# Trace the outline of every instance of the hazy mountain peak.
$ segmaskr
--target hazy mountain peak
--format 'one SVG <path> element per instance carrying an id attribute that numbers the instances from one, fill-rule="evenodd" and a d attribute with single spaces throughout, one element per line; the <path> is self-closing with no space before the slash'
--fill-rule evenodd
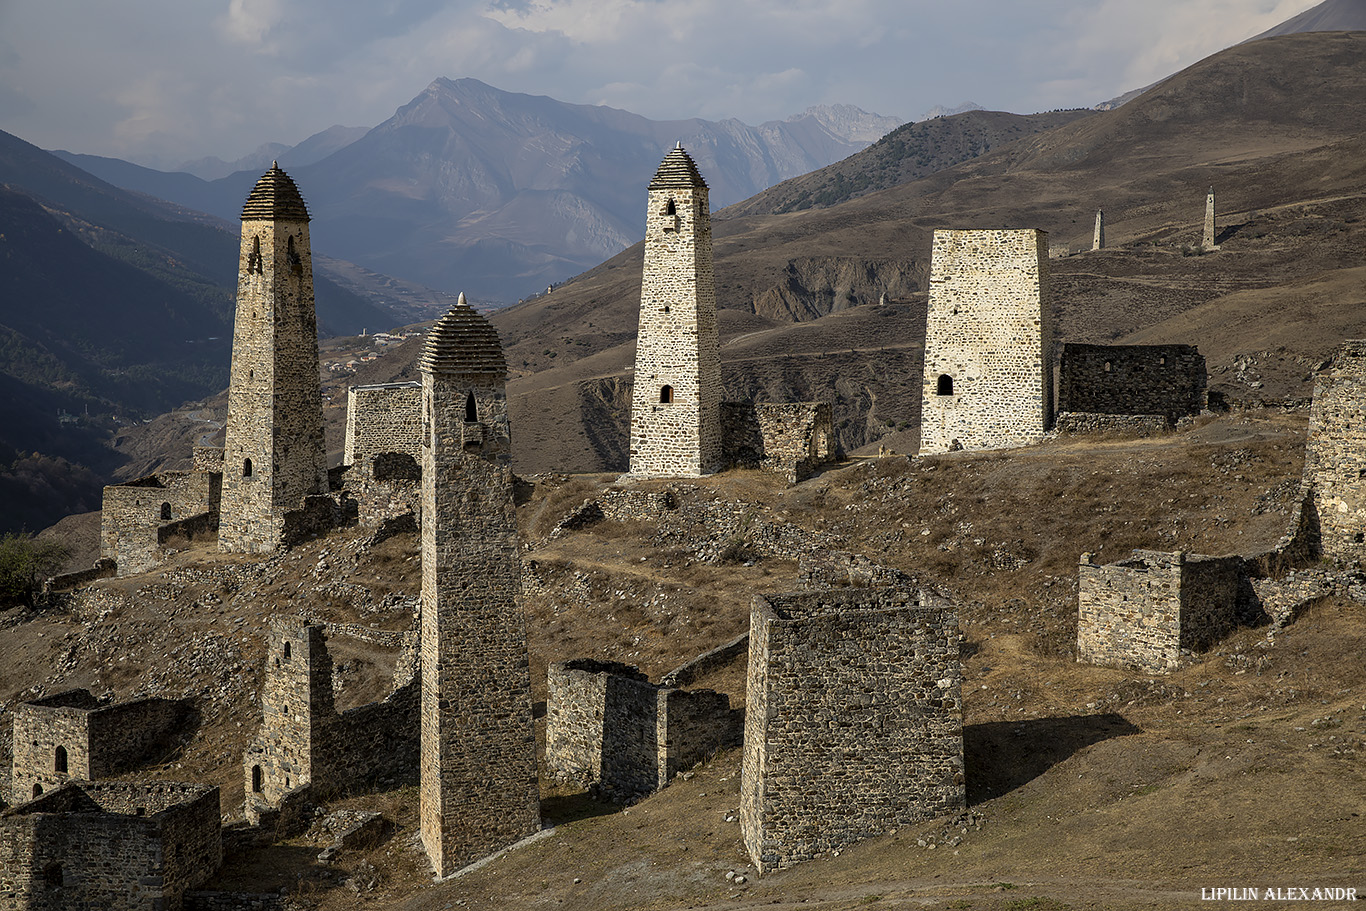
<path id="1" fill-rule="evenodd" d="M 965 101 L 954 107 L 950 108 L 941 105 L 937 105 L 928 110 L 919 120 L 930 120 L 939 117 L 950 116 L 976 110 L 984 110 L 983 106 L 971 101 Z"/>
<path id="2" fill-rule="evenodd" d="M 1366 4 L 1360 0 L 1325 0 L 1325 1 L 1248 40 L 1308 32 L 1366 30 Z"/>
<path id="3" fill-rule="evenodd" d="M 874 142 L 904 122 L 901 118 L 871 113 L 849 104 L 811 105 L 801 113 L 787 118 L 786 122 L 795 122 L 807 117 L 814 119 L 835 136 L 850 142 Z"/>

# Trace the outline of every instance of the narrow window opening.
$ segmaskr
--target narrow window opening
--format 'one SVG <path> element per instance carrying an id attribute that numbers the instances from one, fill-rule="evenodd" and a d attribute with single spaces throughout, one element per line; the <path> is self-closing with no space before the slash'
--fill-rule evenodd
<path id="1" fill-rule="evenodd" d="M 302 274 L 302 266 L 301 259 L 295 248 L 294 238 L 292 235 L 287 238 L 287 250 L 286 257 L 288 265 L 295 274 Z"/>
<path id="2" fill-rule="evenodd" d="M 255 793 L 261 793 L 263 788 L 263 780 L 262 769 L 258 764 L 252 767 L 251 777 L 252 775 L 252 791 Z"/>
<path id="3" fill-rule="evenodd" d="M 161 506 L 160 512 L 162 521 L 168 521 L 172 519 L 172 507 L 168 502 L 164 502 Z"/>
<path id="4" fill-rule="evenodd" d="M 43 788 L 40 784 L 35 783 L 32 790 L 32 794 L 33 798 L 37 798 L 43 794 Z"/>
<path id="5" fill-rule="evenodd" d="M 674 199 L 670 198 L 667 203 L 664 214 L 672 216 L 677 214 L 676 204 Z"/>
<path id="6" fill-rule="evenodd" d="M 1104 370 L 1108 373 L 1112 371 L 1112 362 L 1106 361 L 1104 364 Z"/>
<path id="7" fill-rule="evenodd" d="M 244 478 L 252 477 L 253 469 L 251 458 L 246 458 L 243 463 L 243 469 L 242 473 Z"/>
<path id="8" fill-rule="evenodd" d="M 259 235 L 253 238 L 253 248 L 248 258 L 248 273 L 262 274 L 263 269 L 262 258 Z"/>
<path id="9" fill-rule="evenodd" d="M 1358 532 L 1354 536 L 1354 543 L 1366 543 L 1366 534 Z"/>
<path id="10" fill-rule="evenodd" d="M 478 419 L 477 407 L 475 399 L 471 391 L 467 396 L 465 407 L 465 423 L 477 423 Z"/>
<path id="11" fill-rule="evenodd" d="M 669 385 L 665 385 L 660 389 L 659 403 L 672 403 L 674 399 L 673 396 L 673 388 Z"/>
<path id="12" fill-rule="evenodd" d="M 54 771 L 61 773 L 68 773 L 68 757 L 67 752 L 64 746 L 57 746 L 55 751 L 54 764 Z"/>
<path id="13" fill-rule="evenodd" d="M 146 807 L 136 807 L 134 815 L 138 817 L 144 817 L 146 814 Z"/>
<path id="14" fill-rule="evenodd" d="M 1159 360 L 1159 365 L 1164 366 L 1167 364 L 1167 358 L 1163 355 Z"/>
<path id="15" fill-rule="evenodd" d="M 282 652 L 282 657 L 285 659 L 289 659 L 291 656 L 291 643 L 287 641 L 284 644 Z"/>
<path id="16" fill-rule="evenodd" d="M 289 777 L 286 777 L 284 784 L 285 788 L 288 789 L 291 787 L 291 782 Z"/>
<path id="17" fill-rule="evenodd" d="M 950 396 L 954 394 L 953 383 L 953 378 L 947 374 L 943 374 L 938 377 L 937 384 L 937 395 L 942 396 Z"/>
<path id="18" fill-rule="evenodd" d="M 54 888 L 63 886 L 63 866 L 59 863 L 51 863 L 44 867 L 42 873 L 43 881 L 45 886 Z"/>

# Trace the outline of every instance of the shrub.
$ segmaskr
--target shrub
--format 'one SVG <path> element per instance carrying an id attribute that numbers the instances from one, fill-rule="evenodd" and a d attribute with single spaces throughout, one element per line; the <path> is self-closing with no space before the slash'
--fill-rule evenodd
<path id="1" fill-rule="evenodd" d="M 6 533 L 0 540 L 0 609 L 33 604 L 43 579 L 58 570 L 68 557 L 68 550 L 62 543 L 49 539 L 41 539 L 18 533 Z"/>

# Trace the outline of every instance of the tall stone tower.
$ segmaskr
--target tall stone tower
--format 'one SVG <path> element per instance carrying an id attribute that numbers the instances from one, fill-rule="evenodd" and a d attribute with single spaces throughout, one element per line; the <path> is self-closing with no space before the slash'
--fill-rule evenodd
<path id="1" fill-rule="evenodd" d="M 261 803 L 275 806 L 288 791 L 326 778 L 326 726 L 335 715 L 332 677 L 333 665 L 325 643 L 322 627 L 287 618 L 274 618 L 270 624 L 267 645 L 267 661 L 262 692 L 263 722 L 255 742 L 247 751 L 244 759 L 248 814 L 257 810 Z"/>
<path id="2" fill-rule="evenodd" d="M 513 498 L 510 437 L 505 389 L 507 367 L 496 330 L 461 298 L 430 332 L 420 367 L 422 378 L 422 538 L 420 799 L 421 839 L 440 878 L 539 829 L 539 796 L 525 625 L 520 603 L 520 558 Z"/>
<path id="3" fill-rule="evenodd" d="M 1097 251 L 1105 248 L 1105 239 L 1104 216 L 1103 210 L 1098 210 L 1096 216 L 1093 237 L 1093 243 L 1092 250 Z"/>
<path id="4" fill-rule="evenodd" d="M 237 299 L 224 456 L 219 547 L 226 552 L 268 552 L 279 546 L 286 512 L 300 508 L 306 496 L 328 493 L 324 443 L 308 211 L 295 183 L 274 163 L 253 188 L 243 208 Z"/>
<path id="5" fill-rule="evenodd" d="M 694 477 L 714 472 L 722 466 L 720 415 L 721 380 L 708 189 L 693 161 L 679 144 L 666 155 L 649 185 L 644 260 L 630 428 L 630 475 L 645 477 Z"/>
<path id="6" fill-rule="evenodd" d="M 1202 243 L 1202 248 L 1207 251 L 1217 250 L 1216 239 L 1216 225 L 1215 192 L 1212 186 L 1208 189 Z"/>
<path id="7" fill-rule="evenodd" d="M 920 450 L 922 454 L 964 449 L 973 450 L 1006 448 L 1038 442 L 1053 421 L 1053 365 L 1049 300 L 1048 244 L 1046 231 L 1025 230 L 938 230 L 934 231 L 926 331 Z"/>

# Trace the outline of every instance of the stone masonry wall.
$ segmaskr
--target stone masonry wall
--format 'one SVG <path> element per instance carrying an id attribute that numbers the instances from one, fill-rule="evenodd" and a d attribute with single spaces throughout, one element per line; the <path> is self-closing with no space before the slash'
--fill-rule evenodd
<path id="1" fill-rule="evenodd" d="M 72 779 L 94 780 L 109 777 L 134 769 L 181 737 L 192 717 L 192 701 L 150 698 L 103 706 L 87 690 L 73 690 L 15 707 L 13 717 L 13 759 L 11 793 L 15 801 L 32 798 L 37 785 L 45 792 Z M 66 770 L 61 772 L 59 748 L 64 751 Z"/>
<path id="2" fill-rule="evenodd" d="M 1194 345 L 1094 345 L 1065 343 L 1061 349 L 1058 410 L 1068 412 L 1088 412 L 1122 415 L 1163 415 L 1173 423 L 1181 417 L 1198 414 L 1207 407 L 1207 375 L 1205 359 Z"/>
<path id="3" fill-rule="evenodd" d="M 1344 562 L 1366 560 L 1366 339 L 1345 341 L 1335 352 L 1330 367 L 1316 378 L 1306 449 L 1303 480 L 1319 522 L 1322 555 Z"/>
<path id="4" fill-rule="evenodd" d="M 724 402 L 720 405 L 724 464 L 745 467 L 758 467 L 785 477 L 789 483 L 797 483 L 811 476 L 817 468 L 835 458 L 831 404 L 824 402 L 781 404 L 738 402 Z"/>
<path id="5" fill-rule="evenodd" d="M 895 588 L 834 590 L 754 597 L 752 612 L 740 815 L 745 847 L 761 872 L 781 869 L 902 825 L 962 809 L 965 805 L 959 631 L 955 610 L 945 599 Z"/>
<path id="6" fill-rule="evenodd" d="M 1047 233 L 1031 230 L 936 230 L 934 234 L 927 316 L 920 453 L 1016 447 L 1037 442 L 1050 427 L 1054 415 Z"/>
<path id="7" fill-rule="evenodd" d="M 583 659 L 552 664 L 548 672 L 546 740 L 546 764 L 551 776 L 592 787 L 605 798 L 622 801 L 637 800 L 668 784 L 674 775 L 723 748 L 739 745 L 744 713 L 732 710 L 727 696 L 709 690 L 687 691 L 653 684 L 633 666 Z"/>
<path id="8" fill-rule="evenodd" d="M 116 560 L 118 576 L 125 576 L 150 570 L 160 562 L 161 548 L 158 530 L 164 525 L 207 513 L 217 513 L 220 507 L 221 475 L 207 472 L 162 472 L 126 484 L 105 487 L 101 515 L 101 557 Z"/>
<path id="9" fill-rule="evenodd" d="M 180 908 L 183 893 L 207 880 L 222 863 L 218 788 L 162 781 L 69 784 L 59 790 L 0 814 L 0 898 L 6 908 L 52 911 L 171 911 Z"/>
<path id="10" fill-rule="evenodd" d="M 1093 564 L 1091 554 L 1084 554 L 1079 569 L 1078 660 L 1101 665 L 1135 669 L 1153 673 L 1167 673 L 1179 667 L 1183 650 L 1202 651 L 1236 627 L 1240 616 L 1242 592 L 1248 581 L 1241 557 L 1212 557 L 1174 552 L 1135 550 L 1129 558 L 1104 566 Z"/>
<path id="11" fill-rule="evenodd" d="M 1165 415 L 1155 414 L 1108 414 L 1092 412 L 1075 412 L 1063 411 L 1056 416 L 1055 431 L 1061 435 L 1127 435 L 1141 437 L 1164 435 L 1171 432 L 1172 426 Z"/>
<path id="12" fill-rule="evenodd" d="M 365 463 L 376 454 L 388 452 L 404 453 L 416 459 L 421 459 L 421 385 L 418 381 L 349 387 L 343 465 Z"/>
<path id="13" fill-rule="evenodd" d="M 643 477 L 685 477 L 709 474 L 723 466 L 719 408 L 721 377 L 712 253 L 712 239 L 707 187 L 701 186 L 652 189 L 648 192 L 646 233 L 630 426 L 630 474 Z"/>

